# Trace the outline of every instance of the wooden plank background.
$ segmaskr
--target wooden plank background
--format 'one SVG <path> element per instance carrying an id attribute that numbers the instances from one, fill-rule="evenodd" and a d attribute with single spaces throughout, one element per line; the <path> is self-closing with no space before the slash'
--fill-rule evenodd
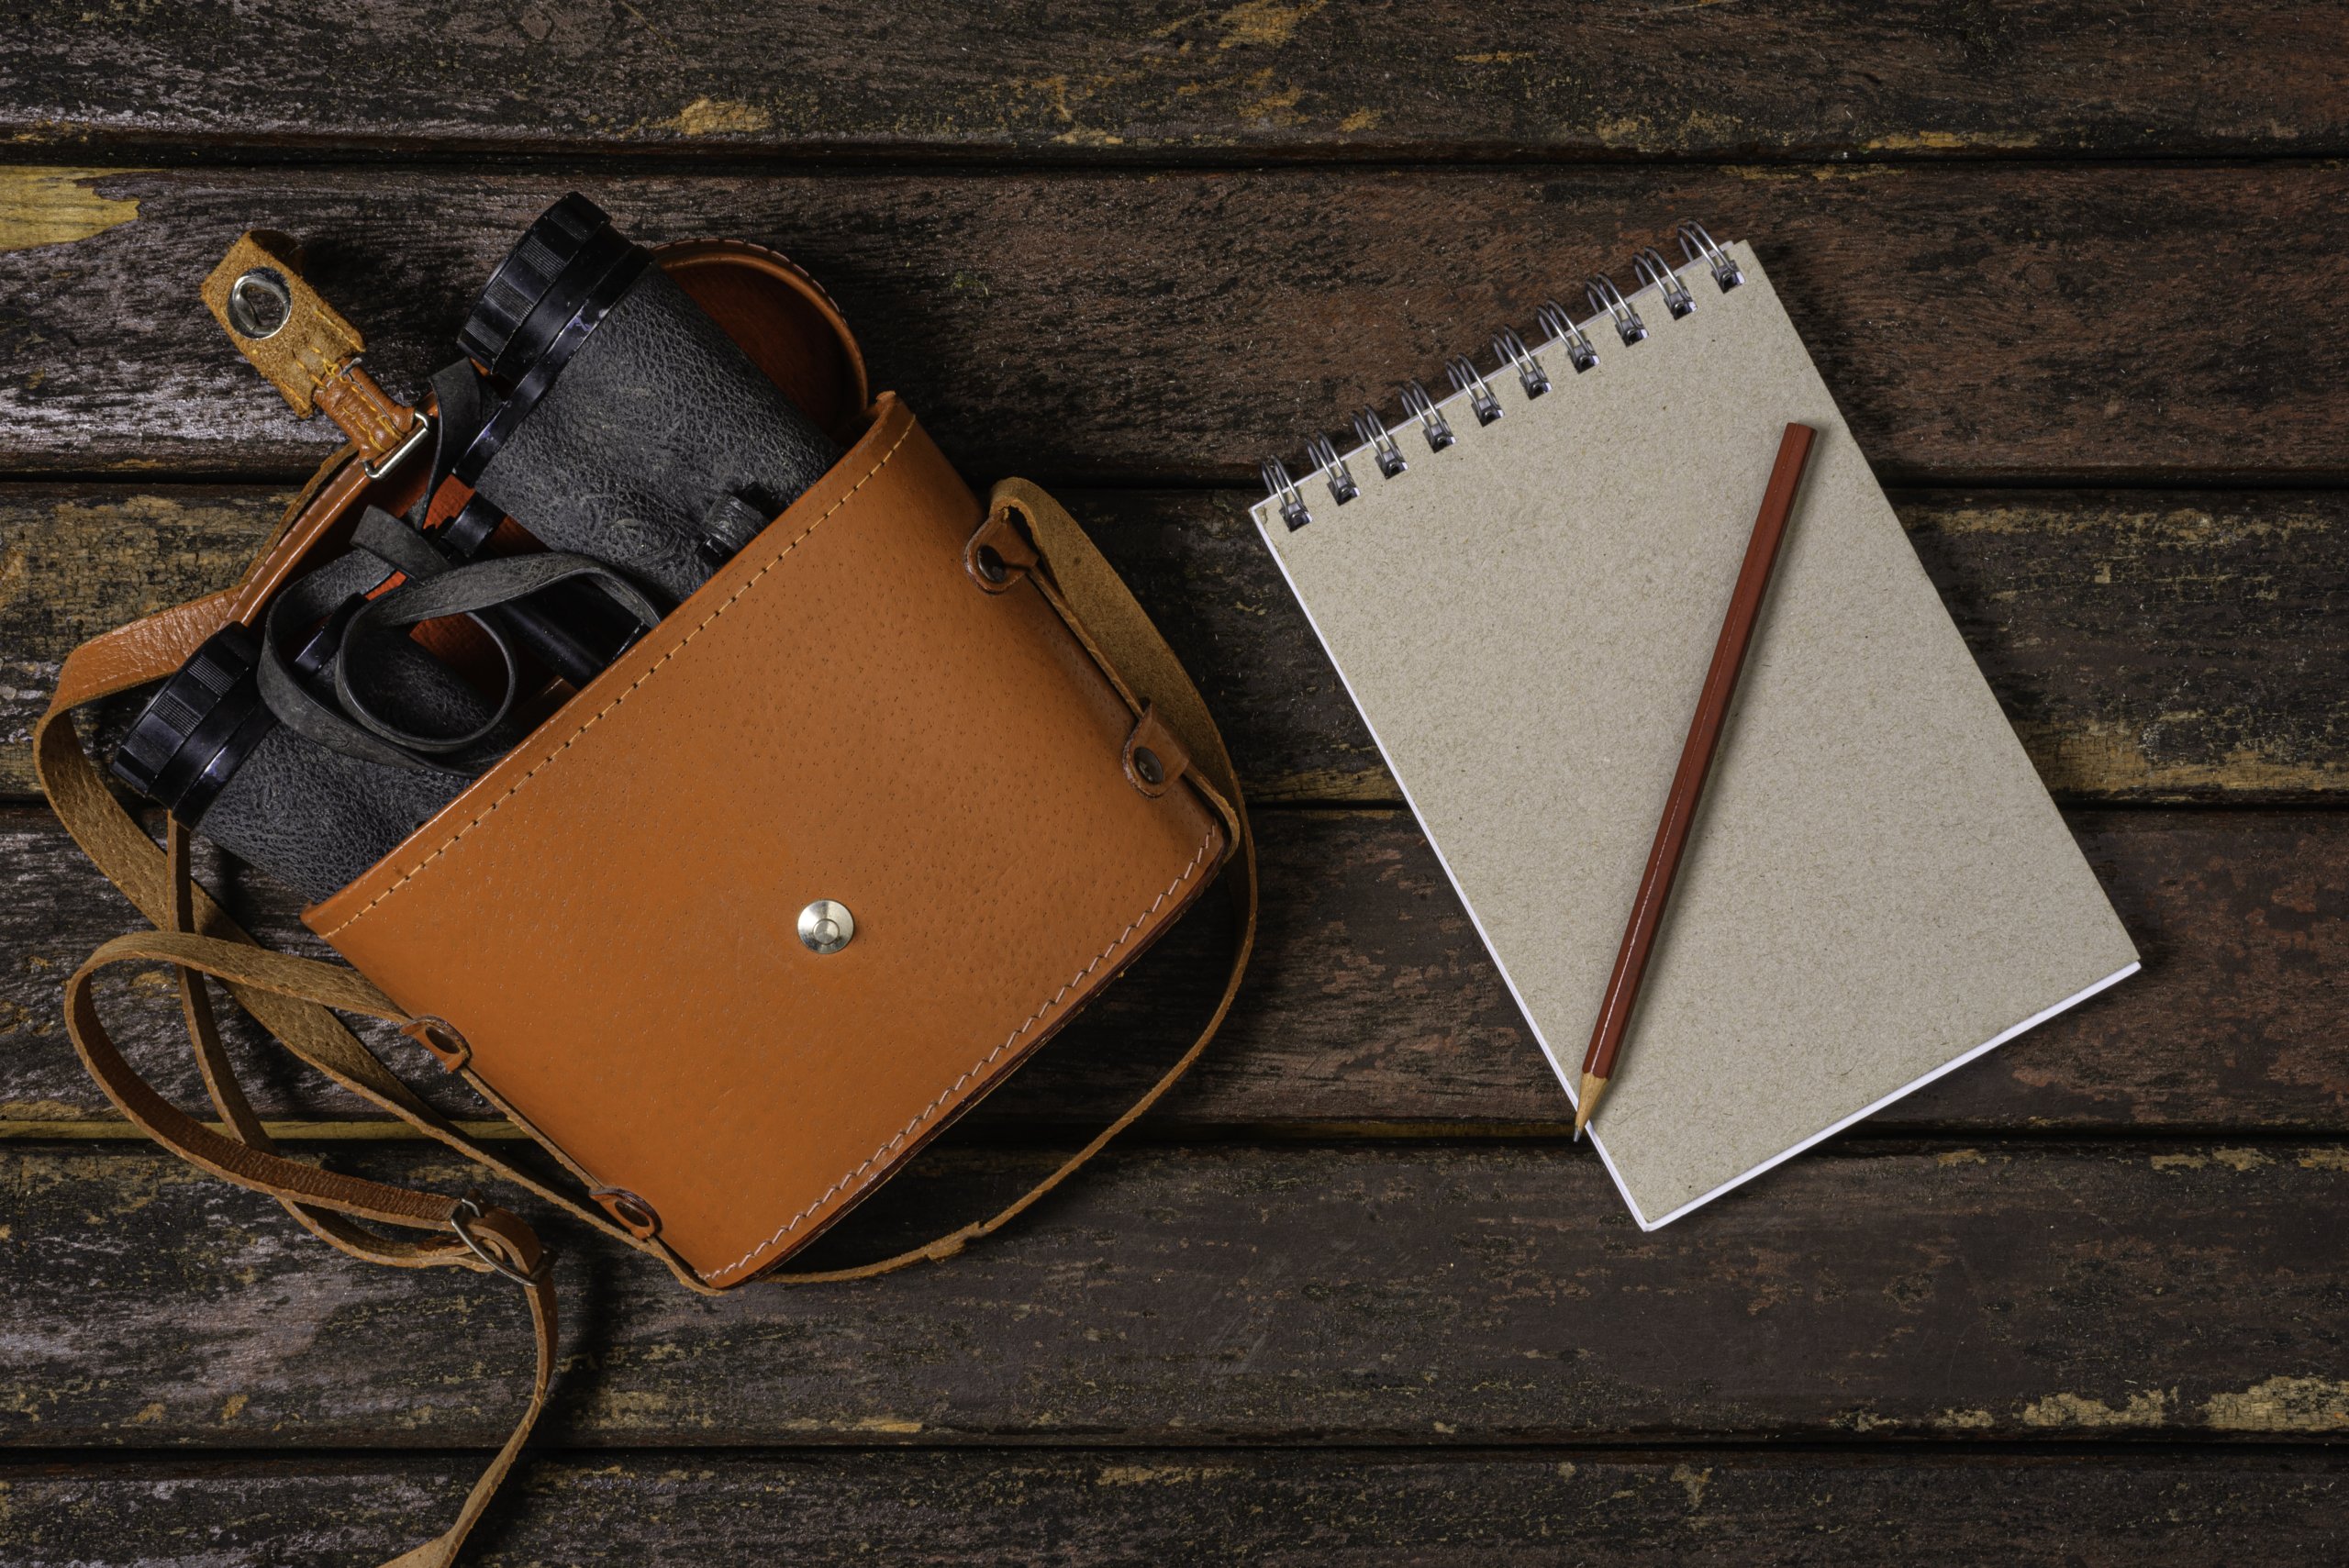
<path id="1" fill-rule="evenodd" d="M 2030 491 L 1898 492 L 1895 499 L 1924 561 L 2051 788 L 2067 801 L 2290 803 L 2334 797 L 2349 786 L 2349 594 L 2333 566 L 2349 549 L 2349 506 L 2330 491 Z M 1393 802 L 1400 795 L 1245 515 L 1249 492 L 1067 490 L 1065 495 L 1204 683 L 1255 803 Z M 83 638 L 229 579 L 286 501 L 282 486 L 21 485 L 0 488 L 0 551 L 9 581 L 0 613 L 0 792 L 32 793 L 28 738 L 65 652 Z"/>
<path id="2" fill-rule="evenodd" d="M 2219 1568 L 2241 1561 L 2247 1540 L 2282 1561 L 2321 1562 L 2336 1544 L 2344 1476 L 2336 1456 L 2296 1451 L 2187 1457 L 2134 1444 L 2121 1451 L 1980 1455 L 1713 1449 L 1689 1455 L 1574 1448 L 1434 1454 L 1301 1447 L 1236 1449 L 785 1450 L 756 1455 L 697 1449 L 534 1459 L 511 1484 L 518 1505 L 495 1512 L 477 1538 L 481 1562 L 788 1562 L 795 1564 L 1270 1562 L 1478 1568 L 1493 1563 L 1588 1561 L 1657 1565 L 1719 1560 L 1806 1568 L 1895 1561 L 1919 1568 L 1979 1568 L 1985 1551 L 2018 1568 L 2141 1568 L 2147 1561 Z M 454 1459 L 373 1455 L 353 1460 L 290 1459 L 263 1466 L 192 1458 L 0 1469 L 27 1546 L 44 1562 L 373 1562 L 409 1544 L 416 1523 L 470 1484 L 473 1473 Z"/>
<path id="3" fill-rule="evenodd" d="M 450 357 L 466 301 L 549 195 L 576 186 L 647 239 L 724 232 L 773 238 L 824 281 L 857 326 L 878 385 L 898 389 L 965 468 L 1057 479 L 1252 483 L 1259 455 L 1286 450 L 1411 375 L 1439 378 L 1445 353 L 1481 347 L 1503 321 L 1529 328 L 1541 299 L 1628 261 L 1692 213 L 1723 234 L 1753 236 L 1859 439 L 1890 483 L 2332 483 L 2342 478 L 2349 343 L 2328 329 L 2322 302 L 2349 292 L 2349 168 L 2298 159 L 2276 163 L 1428 168 L 917 172 L 500 173 L 446 168 L 184 167 L 116 172 L 25 167 L 10 172 L 17 201 L 71 240 L 69 268 L 47 244 L 0 255 L 0 346 L 39 368 L 0 384 L 0 462 L 25 471 L 299 474 L 332 448 L 332 432 L 295 424 L 263 397 L 209 317 L 182 304 L 239 231 L 257 225 L 315 237 L 312 281 L 364 317 L 384 384 L 411 393 Z"/>
<path id="4" fill-rule="evenodd" d="M 286 5 L 143 9 L 100 25 L 76 0 L 20 5 L 0 50 L 9 137 L 23 143 L 216 157 L 349 154 L 428 159 L 482 152 L 945 157 L 966 161 L 1465 160 L 1528 153 L 1644 160 L 1770 154 L 1806 161 L 1840 156 L 2332 154 L 2349 147 L 2337 63 L 2349 33 L 2332 7 L 2265 0 L 2157 8 L 2081 0 L 1973 5 L 1954 13 L 1924 0 L 1812 0 L 1709 13 L 1676 0 L 1573 11 L 1520 0 L 1419 0 L 1408 6 L 1278 0 L 1196 6 L 1163 0 L 1109 6 L 1026 0 L 992 8 L 984 27 L 963 6 L 925 0 L 876 11 L 690 1 L 654 7 L 578 0 L 480 8 L 386 0 L 327 22 Z"/>
<path id="5" fill-rule="evenodd" d="M 0 31 L 0 1561 L 46 1564 L 374 1561 L 440 1528 L 524 1389 L 521 1305 L 476 1279 L 365 1270 L 306 1238 L 277 1210 L 134 1141 L 74 1062 L 56 1010 L 62 976 L 132 917 L 36 802 L 27 740 L 65 651 L 87 635 L 228 580 L 327 446 L 232 356 L 194 285 L 241 228 L 292 231 L 402 393 L 446 359 L 467 294 L 547 200 L 581 188 L 645 239 L 737 233 L 790 251 L 840 295 L 872 360 L 975 481 L 1021 472 L 1062 490 L 1202 680 L 1258 805 L 1267 885 L 1262 956 L 1225 1038 L 1191 1083 L 1068 1193 L 951 1264 L 868 1284 L 688 1297 L 641 1261 L 557 1226 L 568 1315 L 557 1406 L 478 1560 L 1430 1562 L 2231 1563 L 2349 1557 L 2349 582 L 2347 6 L 2273 3 L 1690 6 L 1176 4 L 829 8 L 584 1 L 92 9 L 41 2 Z M 1245 515 L 1253 465 L 1467 347 L 1692 215 L 1756 243 L 1972 650 L 2147 958 L 2147 973 L 1682 1225 L 1642 1236 L 1564 1124 L 1567 1106 Z M 1092 1126 L 1175 1049 L 1207 1002 L 1222 934 L 1209 910 L 1153 953 L 1091 1015 L 824 1246 L 843 1262 L 963 1218 Z M 238 1034 L 262 1115 L 338 1167 L 460 1189 L 469 1178 Z M 158 973 L 108 989 L 126 1041 L 186 1104 L 201 1099 Z M 282 893 L 215 867 L 230 901 L 271 939 L 307 945 Z M 486 1113 L 390 1039 L 384 1049 L 453 1115 Z"/>

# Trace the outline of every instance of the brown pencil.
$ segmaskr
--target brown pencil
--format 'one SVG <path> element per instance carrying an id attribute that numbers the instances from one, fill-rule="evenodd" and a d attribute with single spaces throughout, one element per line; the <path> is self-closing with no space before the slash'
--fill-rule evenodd
<path id="1" fill-rule="evenodd" d="M 1816 432 L 1808 425 L 1790 423 L 1787 427 L 1669 794 L 1611 976 L 1605 991 L 1581 1074 L 1575 1129 L 1578 1140 L 1612 1076 L 1765 597 Z"/>

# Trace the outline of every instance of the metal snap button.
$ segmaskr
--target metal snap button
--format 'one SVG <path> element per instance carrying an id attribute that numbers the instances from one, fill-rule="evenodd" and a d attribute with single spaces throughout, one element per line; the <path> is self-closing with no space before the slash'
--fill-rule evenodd
<path id="1" fill-rule="evenodd" d="M 852 913 L 844 905 L 829 899 L 818 899 L 805 906 L 797 917 L 797 933 L 804 945 L 819 955 L 837 952 L 847 945 L 854 935 L 855 924 Z"/>
<path id="2" fill-rule="evenodd" d="M 1153 788 L 1164 783 L 1165 771 L 1162 761 L 1155 751 L 1147 747 L 1136 747 L 1132 754 L 1132 765 L 1136 775 L 1145 784 Z"/>
<path id="3" fill-rule="evenodd" d="M 1008 576 L 1008 565 L 1000 553 L 992 545 L 979 545 L 974 553 L 974 564 L 979 574 L 990 584 L 1000 584 L 1006 582 Z"/>

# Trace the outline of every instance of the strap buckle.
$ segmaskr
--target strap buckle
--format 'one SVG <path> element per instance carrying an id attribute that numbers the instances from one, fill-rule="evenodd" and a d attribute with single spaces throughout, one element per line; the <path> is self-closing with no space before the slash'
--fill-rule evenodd
<path id="1" fill-rule="evenodd" d="M 551 1254 L 541 1256 L 538 1268 L 530 1273 L 524 1273 L 494 1253 L 471 1229 L 469 1221 L 481 1219 L 486 1211 L 476 1195 L 469 1193 L 457 1200 L 456 1207 L 450 1218 L 451 1227 L 459 1239 L 492 1271 L 525 1287 L 534 1288 L 545 1279 L 551 1263 Z"/>
<path id="2" fill-rule="evenodd" d="M 371 480 L 380 480 L 406 458 L 432 433 L 433 424 L 431 417 L 420 410 L 414 410 L 413 424 L 408 433 L 398 445 L 377 461 L 362 462 L 363 470 Z"/>

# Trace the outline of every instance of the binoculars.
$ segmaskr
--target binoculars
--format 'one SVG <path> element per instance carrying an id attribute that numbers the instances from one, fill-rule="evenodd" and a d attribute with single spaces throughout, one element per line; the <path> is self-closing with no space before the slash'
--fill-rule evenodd
<path id="1" fill-rule="evenodd" d="M 405 520 L 369 507 L 347 553 L 285 586 L 258 629 L 234 625 L 211 637 L 150 698 L 112 761 L 116 774 L 198 834 L 316 901 L 330 895 L 382 859 L 521 740 L 528 728 L 515 715 L 529 678 L 582 686 L 725 563 L 838 460 L 840 451 L 709 317 L 593 203 L 573 193 L 540 215 L 491 276 L 462 324 L 460 360 L 436 374 L 432 483 Z M 491 695 L 413 632 L 470 622 L 434 644 L 465 643 L 504 668 L 503 692 Z M 509 519 L 544 550 L 500 550 Z M 442 494 L 464 499 L 444 517 L 432 509 Z"/>

